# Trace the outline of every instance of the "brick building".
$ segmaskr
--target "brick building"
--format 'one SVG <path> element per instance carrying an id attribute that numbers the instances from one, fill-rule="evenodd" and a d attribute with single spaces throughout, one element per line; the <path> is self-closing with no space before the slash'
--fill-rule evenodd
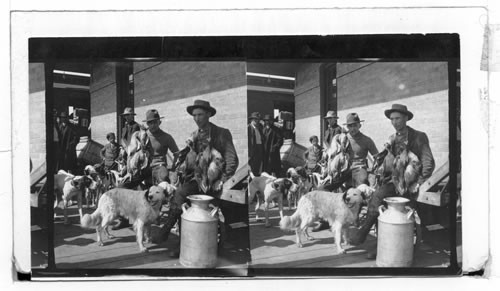
<path id="1" fill-rule="evenodd" d="M 186 110 L 187 106 L 193 104 L 194 99 L 203 99 L 208 101 L 217 109 L 217 113 L 210 121 L 231 131 L 241 167 L 246 164 L 248 155 L 246 131 L 247 117 L 247 94 L 244 62 L 106 62 L 102 63 L 87 64 L 89 68 L 89 83 L 86 88 L 88 104 L 78 105 L 90 111 L 91 129 L 90 138 L 102 144 L 106 143 L 106 133 L 111 132 L 120 133 L 123 123 L 119 115 L 125 107 L 134 107 L 137 114 L 136 119 L 141 124 L 147 110 L 153 108 L 157 109 L 164 118 L 160 127 L 173 136 L 179 147 L 183 147 L 191 132 L 196 129 L 196 125 Z M 30 152 L 35 167 L 43 163 L 45 159 L 45 86 L 44 65 L 32 63 L 30 67 Z M 66 87 L 60 99 L 54 90 L 54 105 L 66 109 L 81 98 L 69 98 L 75 102 L 66 104 L 67 96 L 75 95 L 71 89 Z"/>
<path id="2" fill-rule="evenodd" d="M 448 68 L 446 62 L 376 62 L 370 63 L 303 64 L 297 67 L 295 92 L 296 134 L 296 142 L 303 145 L 309 145 L 308 137 L 314 134 L 320 136 L 326 126 L 322 118 L 328 110 L 338 110 L 339 124 L 344 123 L 347 113 L 357 112 L 364 122 L 360 130 L 372 138 L 379 150 L 394 130 L 390 122 L 384 115 L 384 110 L 390 108 L 392 103 L 400 103 L 406 105 L 414 114 L 414 118 L 407 124 L 418 130 L 426 132 L 430 141 L 430 146 L 438 167 L 447 161 L 449 152 L 448 87 Z"/>

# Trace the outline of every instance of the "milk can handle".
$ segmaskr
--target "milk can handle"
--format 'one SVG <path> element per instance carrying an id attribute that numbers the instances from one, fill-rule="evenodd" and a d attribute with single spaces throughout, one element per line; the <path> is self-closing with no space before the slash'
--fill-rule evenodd
<path id="1" fill-rule="evenodd" d="M 386 211 L 387 209 L 384 205 L 380 205 L 379 208 L 379 214 L 382 215 L 382 213 Z"/>
<path id="2" fill-rule="evenodd" d="M 214 204 L 209 204 L 209 206 L 213 208 L 211 212 L 210 211 L 210 216 L 215 217 L 215 216 L 217 213 L 219 208 L 213 205 Z"/>
<path id="3" fill-rule="evenodd" d="M 406 210 L 408 211 L 407 214 L 407 219 L 410 220 L 415 211 L 411 207 L 407 206 L 405 206 Z"/>
<path id="4" fill-rule="evenodd" d="M 188 207 L 187 202 L 186 202 L 182 204 L 181 209 L 182 207 L 182 212 L 185 213 L 186 212 Z"/>

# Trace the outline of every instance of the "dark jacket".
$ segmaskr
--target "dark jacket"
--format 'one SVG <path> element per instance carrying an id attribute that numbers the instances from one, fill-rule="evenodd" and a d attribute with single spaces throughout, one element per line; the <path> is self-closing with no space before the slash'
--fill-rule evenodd
<path id="1" fill-rule="evenodd" d="M 59 145 L 61 153 L 59 157 L 59 169 L 63 169 L 67 171 L 71 171 L 74 172 L 77 164 L 76 147 L 79 142 L 79 137 L 71 124 L 67 124 L 65 128 L 57 127 L 58 131 Z"/>
<path id="2" fill-rule="evenodd" d="M 430 148 L 429 141 L 427 135 L 423 132 L 418 131 L 408 126 L 408 149 L 416 155 L 419 159 L 422 164 L 422 169 L 419 178 L 418 182 L 420 185 L 431 176 L 434 170 L 435 166 L 435 162 Z M 394 150 L 396 147 L 394 145 L 396 134 L 392 134 L 389 139 L 391 147 Z M 398 154 L 394 152 L 391 154 L 395 155 Z"/>
<path id="3" fill-rule="evenodd" d="M 268 128 L 264 128 L 263 133 L 264 138 L 263 142 L 264 146 L 264 156 L 263 163 L 264 171 L 270 173 L 274 173 L 278 174 L 281 168 L 280 149 L 283 144 L 283 137 L 279 129 L 272 125 Z"/>
<path id="4" fill-rule="evenodd" d="M 232 136 L 229 130 L 215 125 L 212 123 L 210 123 L 210 146 L 214 148 L 221 153 L 224 159 L 225 163 L 225 168 L 223 171 L 222 181 L 224 182 L 233 176 L 237 169 L 239 163 L 238 158 L 233 142 Z M 192 133 L 192 137 L 195 145 L 197 141 L 198 129 Z"/>
<path id="5" fill-rule="evenodd" d="M 256 148 L 257 148 L 256 134 L 256 130 L 260 133 L 262 145 L 261 143 L 260 147 L 262 148 L 262 152 L 263 152 L 264 136 L 261 126 L 259 125 L 256 126 L 257 129 L 256 129 L 250 124 L 248 126 L 248 155 L 250 160 L 257 152 Z"/>

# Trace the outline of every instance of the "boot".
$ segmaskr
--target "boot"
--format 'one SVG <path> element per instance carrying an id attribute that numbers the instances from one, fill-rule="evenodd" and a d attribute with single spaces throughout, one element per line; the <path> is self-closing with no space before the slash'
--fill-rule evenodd
<path id="1" fill-rule="evenodd" d="M 331 228 L 330 227 L 329 223 L 327 221 L 321 220 L 317 226 L 312 229 L 312 232 L 318 232 L 324 230 Z"/>
<path id="2" fill-rule="evenodd" d="M 118 230 L 124 228 L 126 228 L 130 226 L 130 224 L 127 218 L 120 216 L 119 219 L 119 223 L 115 225 L 110 229 L 114 230 Z"/>
<path id="3" fill-rule="evenodd" d="M 167 240 L 171 230 L 175 225 L 179 218 L 182 213 L 181 209 L 176 208 L 172 208 L 168 210 L 167 215 L 168 215 L 166 221 L 162 227 L 161 228 L 159 233 L 153 240 L 154 243 L 157 244 Z"/>
<path id="4" fill-rule="evenodd" d="M 378 214 L 379 213 L 374 213 L 376 214 L 368 214 L 366 219 L 361 227 L 355 231 L 349 240 L 349 244 L 354 245 L 359 245 L 363 243 L 366 239 L 367 236 L 370 231 L 371 227 L 377 222 Z"/>

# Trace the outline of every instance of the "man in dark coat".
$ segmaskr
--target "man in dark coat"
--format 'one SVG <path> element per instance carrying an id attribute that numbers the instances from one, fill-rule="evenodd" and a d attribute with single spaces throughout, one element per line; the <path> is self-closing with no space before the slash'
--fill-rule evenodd
<path id="1" fill-rule="evenodd" d="M 237 154 L 233 142 L 232 136 L 229 130 L 218 126 L 210 122 L 208 119 L 216 114 L 216 109 L 211 106 L 209 102 L 202 100 L 195 100 L 193 105 L 187 107 L 187 111 L 193 118 L 199 128 L 192 133 L 188 142 L 193 142 L 193 148 L 197 154 L 201 152 L 208 146 L 212 147 L 220 153 L 224 159 L 223 168 L 221 169 L 221 178 L 217 185 L 213 185 L 213 190 L 205 194 L 215 196 L 214 204 L 218 204 L 218 199 L 222 192 L 222 185 L 235 174 L 239 163 Z M 156 243 L 167 240 L 171 230 L 176 223 L 182 213 L 181 207 L 187 200 L 188 195 L 204 193 L 194 177 L 186 177 L 186 182 L 177 189 L 170 202 L 170 208 L 168 212 L 167 220 L 160 230 L 159 236 L 154 239 Z M 168 254 L 176 258 L 179 254 L 177 248 Z"/>
<path id="2" fill-rule="evenodd" d="M 250 169 L 255 176 L 259 176 L 263 170 L 264 146 L 264 138 L 261 124 L 260 123 L 261 116 L 259 112 L 254 112 L 249 117 L 250 121 L 247 132 L 248 132 L 248 153 L 249 160 L 248 162 Z"/>
<path id="3" fill-rule="evenodd" d="M 132 134 L 135 132 L 140 130 L 140 127 L 138 123 L 134 121 L 134 116 L 136 115 L 131 107 L 127 107 L 121 115 L 125 120 L 125 124 L 123 128 L 122 127 L 121 138 L 121 144 L 124 149 L 128 149 L 127 148 L 130 142 Z"/>
<path id="4" fill-rule="evenodd" d="M 63 111 L 59 116 L 59 124 L 57 128 L 58 137 L 59 143 L 59 148 L 61 152 L 59 156 L 59 168 L 74 174 L 77 166 L 76 146 L 79 142 L 79 137 L 76 132 L 69 120 L 67 113 Z"/>
<path id="5" fill-rule="evenodd" d="M 325 150 L 329 148 L 330 144 L 331 141 L 334 136 L 343 132 L 343 129 L 337 124 L 337 120 L 339 119 L 336 112 L 334 111 L 328 111 L 325 117 L 324 118 L 327 122 L 327 127 L 328 127 L 324 134 L 324 139 L 323 141 L 325 145 Z"/>
<path id="6" fill-rule="evenodd" d="M 409 111 L 406 106 L 398 104 L 393 104 L 391 109 L 385 110 L 385 115 L 391 122 L 396 132 L 390 136 L 389 141 L 386 147 L 395 156 L 400 154 L 397 150 L 402 147 L 398 146 L 402 143 L 406 144 L 408 149 L 416 155 L 422 164 L 422 168 L 417 182 L 420 186 L 432 175 L 435 165 L 434 159 L 429 145 L 429 141 L 427 135 L 406 125 L 407 122 L 413 118 L 413 113 Z M 390 178 L 393 173 L 383 173 L 387 178 L 383 180 L 383 184 L 373 193 L 368 205 L 368 211 L 366 220 L 363 224 L 354 234 L 350 239 L 350 243 L 356 245 L 360 244 L 364 242 L 371 228 L 377 221 L 379 213 L 378 208 L 383 203 L 383 199 L 387 197 L 398 196 L 394 185 Z M 377 256 L 374 252 L 368 252 L 368 258 L 373 259 Z M 415 190 L 418 194 L 418 185 Z M 412 199 L 411 196 L 406 198 Z"/>
<path id="7" fill-rule="evenodd" d="M 279 175 L 281 170 L 281 166 L 280 149 L 283 144 L 283 137 L 280 131 L 274 124 L 274 119 L 268 114 L 266 114 L 263 119 L 265 124 L 263 132 L 264 140 L 264 144 L 263 167 L 264 171 L 275 176 Z"/>

